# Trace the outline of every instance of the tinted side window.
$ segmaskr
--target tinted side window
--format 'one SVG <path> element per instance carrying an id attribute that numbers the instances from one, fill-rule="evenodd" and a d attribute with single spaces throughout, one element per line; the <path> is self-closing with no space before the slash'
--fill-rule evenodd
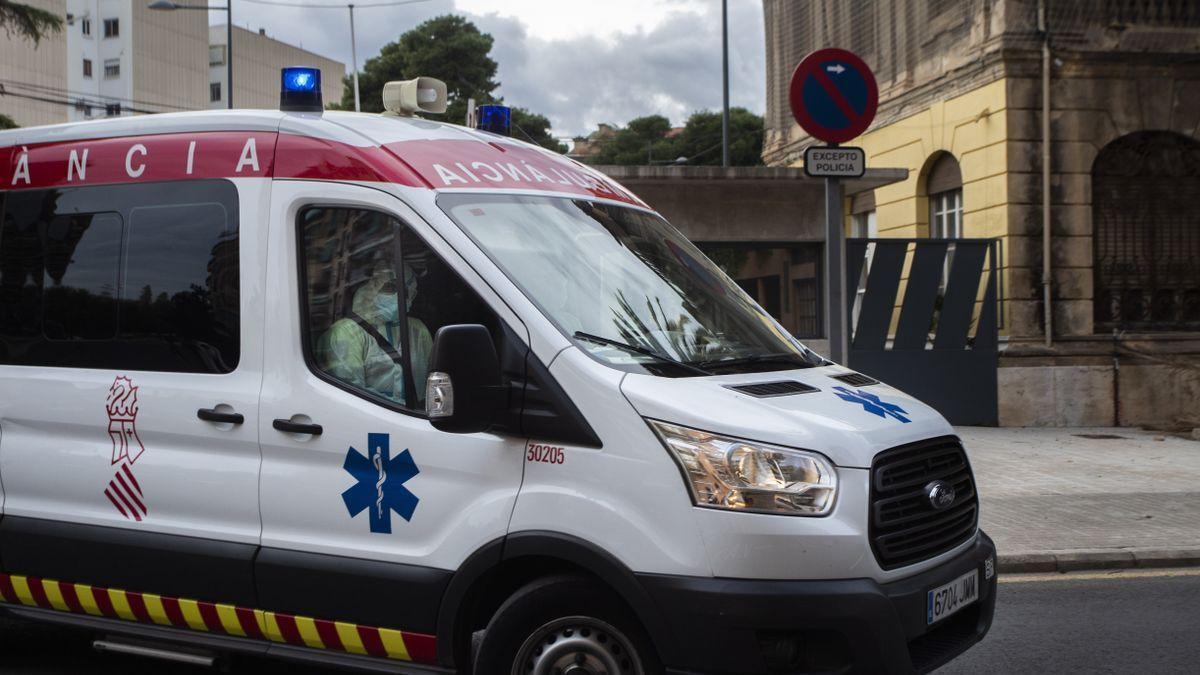
<path id="1" fill-rule="evenodd" d="M 0 364 L 215 373 L 232 372 L 239 359 L 239 286 L 237 192 L 227 180 L 182 182 L 22 191 L 7 194 L 0 234 Z"/>
<path id="2" fill-rule="evenodd" d="M 117 296 L 122 225 L 119 213 L 57 215 L 49 221 L 42 244 L 44 271 L 42 278 L 42 334 L 49 340 L 112 340 L 117 334 Z M 29 230 L 42 230 L 31 226 Z"/>
<path id="3" fill-rule="evenodd" d="M 127 234 L 120 336 L 125 343 L 146 345 L 154 354 L 155 361 L 143 369 L 201 372 L 230 372 L 238 362 L 239 321 L 238 244 L 236 227 L 231 227 L 227 211 L 219 201 L 188 204 L 138 207 L 131 210 Z"/>
<path id="4" fill-rule="evenodd" d="M 428 370 L 433 336 L 441 326 L 459 323 L 479 323 L 490 327 L 496 336 L 497 319 L 482 300 L 402 222 L 384 213 L 362 209 L 314 207 L 300 213 L 299 235 L 304 286 L 305 330 L 306 347 L 316 370 L 341 385 L 386 404 L 424 413 L 425 380 Z"/>

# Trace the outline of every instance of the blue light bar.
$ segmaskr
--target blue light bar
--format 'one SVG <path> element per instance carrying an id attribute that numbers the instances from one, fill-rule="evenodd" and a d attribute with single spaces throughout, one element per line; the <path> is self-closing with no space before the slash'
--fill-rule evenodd
<path id="1" fill-rule="evenodd" d="M 280 109 L 284 111 L 295 112 L 323 112 L 323 107 L 321 88 L 321 75 L 319 69 L 307 67 L 288 67 L 281 70 L 281 86 Z"/>
<path id="2" fill-rule="evenodd" d="M 503 135 L 510 135 L 511 125 L 511 110 L 508 106 L 496 105 L 480 105 L 476 111 L 476 127 L 481 130 Z"/>

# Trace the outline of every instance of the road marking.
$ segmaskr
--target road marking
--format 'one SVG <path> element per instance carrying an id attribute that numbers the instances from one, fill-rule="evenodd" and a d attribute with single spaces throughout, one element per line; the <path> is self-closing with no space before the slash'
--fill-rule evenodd
<path id="1" fill-rule="evenodd" d="M 1200 568 L 1173 568 L 1169 569 L 1125 570 L 1056 573 L 1000 575 L 998 583 L 1032 583 L 1058 581 L 1111 580 L 1168 577 L 1185 577 L 1200 576 Z"/>

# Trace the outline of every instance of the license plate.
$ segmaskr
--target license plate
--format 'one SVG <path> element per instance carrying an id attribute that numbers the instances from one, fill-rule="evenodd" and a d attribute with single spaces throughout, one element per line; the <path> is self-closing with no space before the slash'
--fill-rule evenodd
<path id="1" fill-rule="evenodd" d="M 927 625 L 937 622 L 953 614 L 977 600 L 979 591 L 978 576 L 978 570 L 973 570 L 948 583 L 928 591 L 927 596 Z"/>

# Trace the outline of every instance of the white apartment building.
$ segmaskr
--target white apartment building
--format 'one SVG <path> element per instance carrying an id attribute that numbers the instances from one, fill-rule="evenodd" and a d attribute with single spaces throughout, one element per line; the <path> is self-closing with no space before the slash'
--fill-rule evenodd
<path id="1" fill-rule="evenodd" d="M 13 36 L 0 39 L 0 111 L 22 127 L 115 116 L 225 107 L 227 91 L 225 63 L 226 26 L 209 27 L 207 11 L 157 11 L 148 9 L 149 0 L 23 0 L 65 18 L 62 32 L 44 37 L 39 44 Z M 234 104 L 240 108 L 276 108 L 279 102 L 280 68 L 298 64 L 321 69 L 325 101 L 341 101 L 346 65 L 266 36 L 265 30 L 252 31 L 234 26 Z"/>
<path id="2" fill-rule="evenodd" d="M 66 0 L 67 87 L 71 102 L 67 118 L 74 120 L 130 114 L 202 109 L 207 103 L 205 60 L 207 54 L 207 13 L 199 11 L 176 11 L 166 12 L 150 10 L 142 0 Z"/>
<path id="3" fill-rule="evenodd" d="M 260 29 L 256 32 L 239 27 L 235 24 L 233 28 L 233 105 L 237 108 L 275 109 L 279 106 L 280 69 L 289 66 L 308 66 L 318 68 L 321 72 L 323 99 L 328 102 L 341 101 L 346 67 L 344 63 L 324 57 L 287 43 L 267 36 L 265 29 Z M 225 108 L 228 90 L 226 63 L 227 41 L 227 25 L 216 25 L 209 28 L 209 91 L 208 108 Z"/>

